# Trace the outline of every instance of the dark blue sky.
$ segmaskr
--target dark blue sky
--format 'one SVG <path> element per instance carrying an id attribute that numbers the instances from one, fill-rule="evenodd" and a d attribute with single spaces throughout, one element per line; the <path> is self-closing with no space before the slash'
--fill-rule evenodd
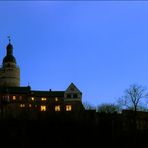
<path id="1" fill-rule="evenodd" d="M 27 86 L 29 81 L 32 89 L 45 90 L 51 89 L 54 90 L 65 90 L 72 81 L 83 93 L 83 101 L 95 105 L 102 103 L 107 103 L 114 102 L 118 97 L 122 96 L 124 90 L 129 87 L 130 84 L 136 83 L 148 87 L 148 2 L 130 2 L 126 1 L 118 2 L 100 1 L 63 2 L 58 1 L 56 2 L 47 1 L 43 2 L 39 1 L 4 2 L 0 1 L 0 57 L 1 61 L 5 54 L 5 48 L 8 42 L 7 37 L 9 34 L 12 39 L 12 43 L 14 47 L 14 54 L 21 69 L 21 86 Z"/>

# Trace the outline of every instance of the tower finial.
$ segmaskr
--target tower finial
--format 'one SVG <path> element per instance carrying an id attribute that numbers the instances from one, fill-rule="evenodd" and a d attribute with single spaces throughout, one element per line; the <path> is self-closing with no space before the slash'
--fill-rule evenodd
<path id="1" fill-rule="evenodd" d="M 8 36 L 9 44 L 11 42 L 11 38 L 12 37 Z"/>

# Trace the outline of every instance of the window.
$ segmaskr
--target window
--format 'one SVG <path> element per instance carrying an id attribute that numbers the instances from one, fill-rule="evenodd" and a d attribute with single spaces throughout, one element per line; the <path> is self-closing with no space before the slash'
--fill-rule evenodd
<path id="1" fill-rule="evenodd" d="M 41 98 L 42 101 L 46 101 L 46 98 Z"/>
<path id="2" fill-rule="evenodd" d="M 46 111 L 46 106 L 45 105 L 41 105 L 40 110 L 41 111 L 43 112 Z"/>
<path id="3" fill-rule="evenodd" d="M 5 100 L 6 102 L 9 101 L 9 95 L 4 96 L 2 97 L 4 102 Z"/>
<path id="4" fill-rule="evenodd" d="M 74 91 L 74 88 L 70 88 L 71 91 Z"/>
<path id="5" fill-rule="evenodd" d="M 35 100 L 34 97 L 31 97 L 31 100 L 34 101 Z"/>
<path id="6" fill-rule="evenodd" d="M 73 94 L 73 98 L 78 98 L 78 95 L 77 94 Z"/>
<path id="7" fill-rule="evenodd" d="M 66 111 L 71 111 L 72 110 L 72 106 L 70 105 L 66 105 Z"/>
<path id="8" fill-rule="evenodd" d="M 22 100 L 22 96 L 19 96 L 19 99 Z"/>
<path id="9" fill-rule="evenodd" d="M 57 98 L 56 96 L 55 101 L 58 101 L 58 97 Z"/>
<path id="10" fill-rule="evenodd" d="M 21 109 L 22 108 L 25 107 L 25 104 L 20 104 Z"/>
<path id="11" fill-rule="evenodd" d="M 14 97 L 11 99 L 16 100 L 16 96 L 12 96 Z"/>
<path id="12" fill-rule="evenodd" d="M 29 107 L 32 107 L 31 103 L 30 105 L 29 103 Z"/>
<path id="13" fill-rule="evenodd" d="M 68 93 L 67 98 L 71 98 L 71 94 L 69 94 Z"/>
<path id="14" fill-rule="evenodd" d="M 55 106 L 55 111 L 60 111 L 60 105 L 56 105 L 58 106 Z"/>

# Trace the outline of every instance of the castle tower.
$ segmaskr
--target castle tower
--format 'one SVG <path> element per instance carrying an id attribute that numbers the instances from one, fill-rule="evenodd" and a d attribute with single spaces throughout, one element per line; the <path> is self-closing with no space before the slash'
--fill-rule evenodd
<path id="1" fill-rule="evenodd" d="M 9 43 L 6 48 L 6 55 L 3 60 L 2 66 L 0 68 L 0 87 L 19 87 L 20 85 L 20 70 L 16 63 L 16 60 L 14 56 L 13 55 L 13 47 L 11 43 L 10 42 L 10 37 L 9 39 Z"/>

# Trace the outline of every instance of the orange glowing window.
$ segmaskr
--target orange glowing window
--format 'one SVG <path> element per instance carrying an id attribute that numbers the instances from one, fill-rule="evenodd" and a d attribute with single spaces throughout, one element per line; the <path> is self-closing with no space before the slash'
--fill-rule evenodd
<path id="1" fill-rule="evenodd" d="M 16 96 L 13 96 L 12 99 L 15 100 L 16 100 Z"/>
<path id="2" fill-rule="evenodd" d="M 31 100 L 34 101 L 36 99 L 33 97 L 31 97 Z"/>
<path id="3" fill-rule="evenodd" d="M 56 103 L 58 101 L 58 97 L 56 97 L 55 99 Z"/>
<path id="4" fill-rule="evenodd" d="M 60 111 L 60 105 L 56 105 L 58 106 L 55 106 L 55 111 Z"/>
<path id="5" fill-rule="evenodd" d="M 66 105 L 66 111 L 71 111 L 72 110 L 72 106 L 70 105 Z"/>
<path id="6" fill-rule="evenodd" d="M 21 109 L 22 108 L 25 107 L 25 104 L 20 104 Z"/>
<path id="7" fill-rule="evenodd" d="M 42 101 L 46 101 L 48 99 L 44 98 L 41 98 Z"/>
<path id="8" fill-rule="evenodd" d="M 42 111 L 46 111 L 46 106 L 45 105 L 41 105 L 40 110 L 40 111 L 44 112 Z"/>

